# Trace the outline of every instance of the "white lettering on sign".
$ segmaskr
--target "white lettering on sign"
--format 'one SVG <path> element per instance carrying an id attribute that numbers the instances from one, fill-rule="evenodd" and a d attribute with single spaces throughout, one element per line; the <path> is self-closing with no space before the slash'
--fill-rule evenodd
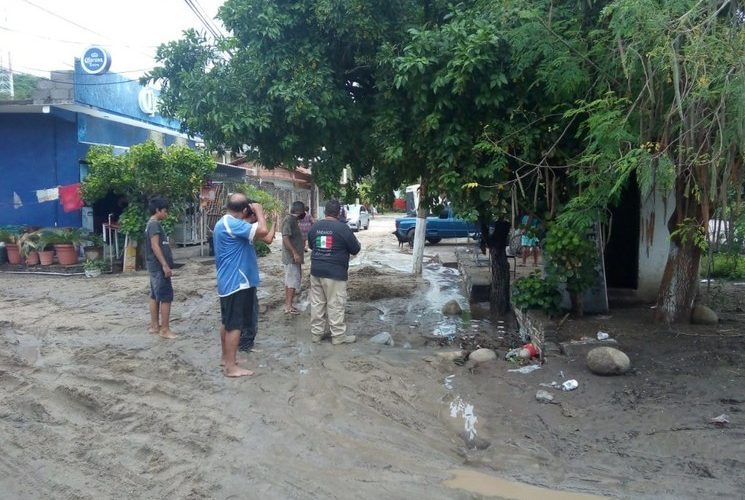
<path id="1" fill-rule="evenodd" d="M 144 113 L 151 116 L 155 114 L 157 110 L 158 99 L 152 87 L 145 87 L 140 90 L 138 97 L 138 102 L 140 110 Z"/>

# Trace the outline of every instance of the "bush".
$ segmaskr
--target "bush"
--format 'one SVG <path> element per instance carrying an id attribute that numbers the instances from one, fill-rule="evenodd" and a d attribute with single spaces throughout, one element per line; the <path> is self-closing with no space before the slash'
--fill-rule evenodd
<path id="1" fill-rule="evenodd" d="M 711 278 L 734 279 L 745 279 L 745 255 L 729 253 L 716 253 L 712 255 Z M 702 257 L 700 264 L 700 275 L 704 278 L 708 276 L 709 262 L 708 255 Z"/>
<path id="2" fill-rule="evenodd" d="M 555 315 L 560 311 L 561 295 L 557 288 L 556 283 L 552 280 L 547 279 L 541 276 L 540 272 L 536 271 L 525 277 L 517 279 L 514 283 L 512 293 L 512 302 L 519 309 L 523 311 L 531 309 L 536 309 L 541 310 L 548 315 Z"/>

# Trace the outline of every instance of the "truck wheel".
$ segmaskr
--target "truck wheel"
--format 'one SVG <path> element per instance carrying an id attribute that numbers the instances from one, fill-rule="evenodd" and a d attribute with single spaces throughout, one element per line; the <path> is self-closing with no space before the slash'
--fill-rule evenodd
<path id="1" fill-rule="evenodd" d="M 427 238 L 427 241 L 431 244 L 436 244 L 440 242 L 442 238 L 440 237 L 430 237 L 432 238 Z"/>

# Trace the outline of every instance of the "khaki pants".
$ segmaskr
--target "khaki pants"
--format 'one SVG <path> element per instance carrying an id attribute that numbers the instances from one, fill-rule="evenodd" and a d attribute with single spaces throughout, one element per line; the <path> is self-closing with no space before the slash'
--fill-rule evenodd
<path id="1" fill-rule="evenodd" d="M 347 281 L 342 281 L 310 276 L 311 330 L 312 336 L 325 336 L 326 324 L 327 319 L 332 337 L 344 335 L 346 331 L 345 316 L 345 308 L 347 297 Z"/>

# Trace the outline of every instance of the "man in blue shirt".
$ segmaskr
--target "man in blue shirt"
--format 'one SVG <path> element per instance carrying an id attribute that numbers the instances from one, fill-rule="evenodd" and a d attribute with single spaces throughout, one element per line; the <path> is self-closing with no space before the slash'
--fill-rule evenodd
<path id="1" fill-rule="evenodd" d="M 243 369 L 237 366 L 236 357 L 242 329 L 250 328 L 252 310 L 255 300 L 256 288 L 259 284 L 259 275 L 255 248 L 253 243 L 256 238 L 262 239 L 268 235 L 268 231 L 263 209 L 259 203 L 250 203 L 243 193 L 236 193 L 230 196 L 227 207 L 227 212 L 215 225 L 213 236 L 217 274 L 217 290 L 220 298 L 221 316 L 221 326 L 222 362 L 224 366 L 224 374 L 229 377 L 251 376 L 255 373 L 250 370 Z M 244 220 L 255 216 L 256 222 L 252 224 Z"/>

